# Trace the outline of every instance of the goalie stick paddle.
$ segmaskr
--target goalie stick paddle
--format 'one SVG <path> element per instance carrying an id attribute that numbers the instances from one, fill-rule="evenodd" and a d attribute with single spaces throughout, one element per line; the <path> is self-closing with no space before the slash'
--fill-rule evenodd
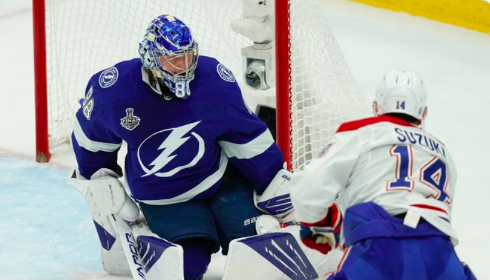
<path id="1" fill-rule="evenodd" d="M 122 245 L 134 280 L 146 280 L 146 273 L 142 265 L 141 259 L 138 253 L 137 244 L 132 233 L 130 223 L 118 215 L 114 215 L 118 229 Z"/>

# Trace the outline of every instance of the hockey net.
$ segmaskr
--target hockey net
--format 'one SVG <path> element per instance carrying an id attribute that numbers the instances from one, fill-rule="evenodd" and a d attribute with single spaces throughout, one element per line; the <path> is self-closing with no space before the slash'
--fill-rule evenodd
<path id="1" fill-rule="evenodd" d="M 56 147 L 69 141 L 73 123 L 74 114 L 79 107 L 79 101 L 83 96 L 86 84 L 91 75 L 120 61 L 137 57 L 138 44 L 149 22 L 157 16 L 164 13 L 173 14 L 188 24 L 200 46 L 200 54 L 215 57 L 233 71 L 242 87 L 245 99 L 251 108 L 262 103 L 274 107 L 273 101 L 275 94 L 275 87 L 265 91 L 253 91 L 243 84 L 243 77 L 241 49 L 252 44 L 248 39 L 233 32 L 230 27 L 231 21 L 242 16 L 242 0 L 97 0 L 45 0 L 46 21 L 46 43 L 48 95 L 48 128 L 50 153 L 56 153 Z M 289 51 L 291 64 L 289 74 L 291 92 L 289 96 L 290 137 L 291 165 L 294 170 L 300 169 L 321 150 L 341 122 L 368 115 L 369 106 L 357 83 L 350 72 L 330 28 L 324 11 L 326 4 L 320 0 L 289 0 L 289 28 L 290 36 Z M 278 115 L 278 122 L 282 121 Z"/>

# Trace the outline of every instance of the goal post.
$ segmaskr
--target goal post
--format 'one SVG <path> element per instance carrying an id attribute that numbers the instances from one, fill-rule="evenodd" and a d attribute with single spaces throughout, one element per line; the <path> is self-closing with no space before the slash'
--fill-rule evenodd
<path id="1" fill-rule="evenodd" d="M 189 26 L 199 44 L 200 54 L 216 58 L 234 72 L 247 104 L 251 109 L 263 106 L 276 111 L 275 123 L 276 139 L 290 170 L 299 170 L 319 153 L 341 122 L 368 115 L 369 105 L 350 71 L 328 23 L 325 11 L 326 3 L 322 0 L 205 0 L 33 0 L 34 39 L 36 92 L 36 155 L 38 161 L 45 162 L 66 149 L 56 148 L 69 143 L 75 113 L 84 94 L 86 84 L 92 75 L 121 61 L 138 57 L 138 45 L 149 22 L 157 16 L 165 13 L 175 15 Z M 274 41 L 270 46 L 274 52 L 275 87 L 271 82 L 268 89 L 253 90 L 246 83 L 245 73 L 247 60 L 241 55 L 254 44 L 251 40 L 233 31 L 230 23 L 243 16 L 243 7 L 252 3 L 263 5 L 275 5 L 274 14 L 267 15 L 275 20 Z"/>
<path id="2" fill-rule="evenodd" d="M 291 94 L 292 92 L 290 74 L 291 76 L 290 57 L 290 20 L 289 1 L 276 1 L 275 6 L 275 26 L 276 30 L 275 34 L 276 52 L 276 132 L 276 141 L 283 154 L 288 170 L 292 171 L 292 165 L 291 124 Z"/>
<path id="3" fill-rule="evenodd" d="M 328 2 L 321 0 L 296 0 L 282 1 L 277 1 L 285 6 L 277 17 L 288 16 L 288 22 L 279 25 L 288 27 L 287 32 L 284 27 L 280 27 L 282 31 L 288 34 L 288 42 L 276 42 L 282 46 L 287 46 L 288 59 L 278 57 L 278 60 L 289 61 L 289 65 L 283 65 L 276 71 L 289 71 L 288 76 L 284 77 L 279 86 L 284 87 L 289 86 L 288 96 L 283 95 L 283 90 L 277 92 L 278 99 L 277 106 L 288 106 L 288 110 L 282 110 L 277 121 L 285 127 L 279 133 L 284 133 L 283 139 L 285 143 L 289 138 L 289 147 L 291 162 L 291 167 L 293 171 L 302 169 L 308 162 L 317 157 L 333 136 L 341 123 L 371 115 L 369 102 L 357 83 L 348 66 L 332 30 L 329 25 L 326 11 Z M 285 41 L 284 36 L 275 39 Z M 288 11 L 284 12 L 287 6 Z M 285 148 L 282 148 L 286 155 Z"/>
<path id="4" fill-rule="evenodd" d="M 45 1 L 33 0 L 32 4 L 33 10 L 33 21 L 34 63 L 35 85 L 35 109 L 36 153 L 36 161 L 41 162 L 49 162 L 51 155 L 49 149 L 48 122 L 48 93 L 46 69 L 46 40 L 45 17 Z"/>

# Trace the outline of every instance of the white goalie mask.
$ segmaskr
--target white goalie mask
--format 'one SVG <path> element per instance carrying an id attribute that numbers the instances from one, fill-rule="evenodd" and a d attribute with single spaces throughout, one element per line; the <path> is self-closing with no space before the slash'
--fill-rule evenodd
<path id="1" fill-rule="evenodd" d="M 376 97 L 373 103 L 373 110 L 375 115 L 381 115 L 389 113 L 402 113 L 411 116 L 420 121 L 424 121 L 427 111 L 426 102 L 427 96 L 427 92 L 420 76 L 416 72 L 397 70 L 392 70 L 385 74 L 382 81 L 379 83 L 376 94 Z"/>

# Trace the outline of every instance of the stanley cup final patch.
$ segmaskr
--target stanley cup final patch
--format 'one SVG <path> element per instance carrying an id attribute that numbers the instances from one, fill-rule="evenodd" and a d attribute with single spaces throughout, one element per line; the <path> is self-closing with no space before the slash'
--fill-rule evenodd
<path id="1" fill-rule="evenodd" d="M 121 119 L 121 125 L 125 128 L 131 131 L 135 129 L 140 123 L 140 118 L 134 115 L 134 109 L 132 108 L 127 108 L 126 111 L 126 117 L 122 118 Z"/>
<path id="2" fill-rule="evenodd" d="M 100 74 L 99 79 L 99 83 L 102 88 L 107 88 L 115 84 L 118 78 L 118 72 L 117 68 L 113 67 L 112 67 L 105 70 Z"/>

